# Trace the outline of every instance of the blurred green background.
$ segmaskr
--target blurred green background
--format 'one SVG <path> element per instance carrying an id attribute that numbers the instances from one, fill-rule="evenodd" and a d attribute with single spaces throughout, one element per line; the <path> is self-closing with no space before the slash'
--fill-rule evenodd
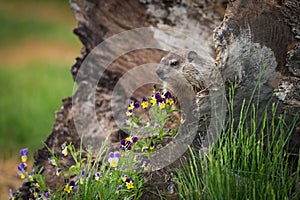
<path id="1" fill-rule="evenodd" d="M 76 26 L 76 21 L 67 0 L 0 0 L 0 157 L 5 159 L 13 155 L 18 156 L 20 148 L 28 147 L 32 157 L 34 151 L 41 147 L 44 141 L 51 131 L 51 128 L 54 122 L 54 114 L 61 106 L 61 99 L 67 97 L 71 96 L 73 87 L 73 80 L 70 72 L 70 68 L 75 61 L 75 57 L 80 55 L 81 44 L 72 31 Z"/>

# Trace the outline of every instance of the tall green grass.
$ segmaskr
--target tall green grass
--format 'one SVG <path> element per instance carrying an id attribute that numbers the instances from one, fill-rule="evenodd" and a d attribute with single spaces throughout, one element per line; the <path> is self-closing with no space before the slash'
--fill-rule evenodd
<path id="1" fill-rule="evenodd" d="M 61 99 L 72 95 L 73 82 L 71 75 L 68 69 L 70 64 L 61 64 L 43 61 L 29 64 L 23 68 L 4 68 L 0 66 L 0 140 L 0 152 L 1 156 L 9 156 L 13 152 L 17 152 L 22 147 L 29 147 L 33 153 L 37 148 L 41 147 L 48 134 L 50 133 L 52 125 L 54 122 L 54 112 L 61 107 Z"/>
<path id="2" fill-rule="evenodd" d="M 221 136 L 213 147 L 210 147 L 208 154 L 202 157 L 197 152 L 190 150 L 190 160 L 182 164 L 184 171 L 178 171 L 177 184 L 178 194 L 181 199 L 266 199 L 300 199 L 299 187 L 300 159 L 292 157 L 286 150 L 291 133 L 299 116 L 297 116 L 291 121 L 286 121 L 286 117 L 284 113 L 276 117 L 276 104 L 272 105 L 269 113 L 267 108 L 262 117 L 257 116 L 257 111 L 260 105 L 249 103 L 246 107 L 245 102 L 241 107 L 239 119 L 230 119 L 227 125 L 220 134 Z M 231 95 L 230 100 L 230 106 L 232 111 L 234 106 L 233 98 Z M 237 121 L 237 127 L 233 124 Z"/>

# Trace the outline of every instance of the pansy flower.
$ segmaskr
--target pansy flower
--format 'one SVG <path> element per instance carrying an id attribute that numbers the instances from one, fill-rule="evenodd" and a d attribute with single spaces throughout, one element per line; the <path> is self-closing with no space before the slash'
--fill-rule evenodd
<path id="1" fill-rule="evenodd" d="M 29 190 L 31 194 L 32 194 L 35 199 L 41 198 L 41 194 L 38 193 L 40 193 L 40 189 L 38 188 L 33 188 L 35 189 L 31 188 Z"/>
<path id="2" fill-rule="evenodd" d="M 127 179 L 127 176 L 123 174 L 121 175 L 121 179 L 124 183 Z"/>
<path id="3" fill-rule="evenodd" d="M 61 172 L 61 168 L 57 168 L 56 171 L 56 176 L 59 176 Z"/>
<path id="4" fill-rule="evenodd" d="M 95 175 L 95 180 L 97 181 L 101 181 L 103 176 L 103 173 L 101 172 L 96 172 Z"/>
<path id="5" fill-rule="evenodd" d="M 10 200 L 14 200 L 13 191 L 11 187 L 9 190 L 9 194 Z"/>
<path id="6" fill-rule="evenodd" d="M 131 110 L 133 110 L 139 107 L 139 102 L 136 100 L 134 100 L 134 101 L 130 103 L 128 107 L 128 111 Z"/>
<path id="7" fill-rule="evenodd" d="M 65 188 L 64 186 L 64 191 L 68 193 L 70 193 L 73 189 L 75 187 L 75 183 L 73 180 L 68 184 L 66 184 Z"/>
<path id="8" fill-rule="evenodd" d="M 48 189 L 46 189 L 44 193 L 44 197 L 47 199 L 51 198 L 50 197 L 50 193 Z"/>
<path id="9" fill-rule="evenodd" d="M 149 101 L 150 102 L 152 106 L 156 105 L 157 102 L 156 101 L 155 95 L 152 95 Z"/>
<path id="10" fill-rule="evenodd" d="M 158 91 L 155 95 L 156 103 L 158 104 L 164 101 L 163 100 L 163 99 L 160 93 Z"/>
<path id="11" fill-rule="evenodd" d="M 20 152 L 21 158 L 21 162 L 25 163 L 26 161 L 27 163 L 27 160 L 28 148 L 23 148 L 25 149 L 21 149 Z"/>
<path id="12" fill-rule="evenodd" d="M 36 178 L 33 179 L 33 184 L 36 188 L 40 188 L 40 186 Z"/>
<path id="13" fill-rule="evenodd" d="M 149 103 L 147 98 L 145 97 L 143 97 L 141 105 L 142 109 L 147 109 L 149 107 Z"/>
<path id="14" fill-rule="evenodd" d="M 115 151 L 117 152 L 110 152 L 109 155 L 108 161 L 111 167 L 117 167 L 119 159 L 121 155 L 119 151 Z"/>
<path id="15" fill-rule="evenodd" d="M 25 179 L 27 174 L 26 171 L 27 167 L 26 163 L 23 163 L 22 161 L 18 167 L 18 175 L 19 175 L 21 179 Z"/>
<path id="16" fill-rule="evenodd" d="M 61 147 L 62 149 L 62 154 L 65 156 L 69 155 L 68 154 L 68 148 L 65 142 L 64 145 L 63 143 Z"/>
<path id="17" fill-rule="evenodd" d="M 127 110 L 126 115 L 129 117 L 133 115 L 133 111 L 131 110 Z"/>
<path id="18" fill-rule="evenodd" d="M 116 189 L 116 193 L 117 193 L 122 189 L 122 185 L 118 185 Z"/>
<path id="19" fill-rule="evenodd" d="M 124 183 L 128 190 L 132 189 L 133 187 L 134 189 L 134 183 L 133 185 L 134 180 L 130 178 L 127 178 L 125 182 L 126 183 Z"/>
<path id="20" fill-rule="evenodd" d="M 137 142 L 138 138 L 134 136 L 130 136 L 126 138 L 121 140 L 120 145 L 121 143 L 120 148 L 120 149 L 124 151 L 129 150 L 133 149 L 132 148 L 132 145 Z"/>
<path id="21" fill-rule="evenodd" d="M 159 105 L 159 107 L 161 110 L 165 108 L 166 104 L 164 102 L 160 102 Z"/>
<path id="22" fill-rule="evenodd" d="M 132 116 L 135 109 L 139 108 L 139 106 L 140 106 L 138 101 L 136 100 L 134 100 L 134 101 L 130 103 L 127 109 L 126 115 L 130 117 L 131 116 Z"/>
<path id="23" fill-rule="evenodd" d="M 186 114 L 182 113 L 180 121 L 181 124 L 184 124 L 185 122 L 185 115 Z"/>
<path id="24" fill-rule="evenodd" d="M 57 164 L 55 159 L 53 158 L 48 158 L 48 162 L 53 166 L 57 167 Z"/>
<path id="25" fill-rule="evenodd" d="M 79 184 L 81 184 L 81 186 L 84 182 L 85 170 L 82 170 L 81 173 L 81 177 L 79 179 Z"/>

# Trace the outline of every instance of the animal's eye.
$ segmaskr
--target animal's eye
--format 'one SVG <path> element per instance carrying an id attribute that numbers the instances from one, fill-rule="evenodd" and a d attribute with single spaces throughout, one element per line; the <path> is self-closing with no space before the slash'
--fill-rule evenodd
<path id="1" fill-rule="evenodd" d="M 172 67 L 174 67 L 178 65 L 179 63 L 179 61 L 177 60 L 171 60 L 170 65 Z"/>

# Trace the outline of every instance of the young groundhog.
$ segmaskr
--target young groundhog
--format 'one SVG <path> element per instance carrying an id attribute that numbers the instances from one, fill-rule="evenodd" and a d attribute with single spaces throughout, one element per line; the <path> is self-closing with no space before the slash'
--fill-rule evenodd
<path id="1" fill-rule="evenodd" d="M 181 107 L 186 105 L 188 110 L 191 110 L 189 108 L 194 100 L 198 104 L 197 100 L 202 96 L 207 96 L 209 89 L 214 77 L 214 72 L 215 68 L 214 65 L 213 60 L 210 56 L 206 57 L 199 56 L 195 51 L 187 50 L 180 50 L 178 51 L 170 52 L 167 56 L 163 57 L 156 71 L 157 75 L 162 79 L 164 84 L 164 88 L 170 90 L 174 93 L 178 100 Z"/>

